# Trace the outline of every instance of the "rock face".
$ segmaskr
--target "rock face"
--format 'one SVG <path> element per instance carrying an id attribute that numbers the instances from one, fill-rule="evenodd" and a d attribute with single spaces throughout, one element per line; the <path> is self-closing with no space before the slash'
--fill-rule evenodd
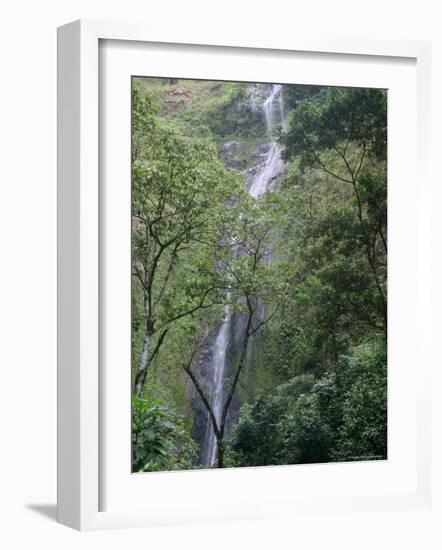
<path id="1" fill-rule="evenodd" d="M 247 93 L 243 87 L 230 95 L 230 99 L 226 102 L 220 108 L 208 122 L 214 134 L 218 136 L 223 136 L 227 139 L 230 135 L 236 138 L 244 138 L 253 137 L 259 135 L 265 135 L 266 130 L 264 121 L 260 110 L 255 108 L 252 101 L 250 101 L 250 86 Z"/>
<path id="2" fill-rule="evenodd" d="M 267 156 L 271 146 L 269 143 L 261 143 L 250 152 L 250 156 L 252 160 L 252 164 L 245 171 L 246 182 L 248 189 L 250 186 L 257 173 L 259 173 L 263 168 L 266 162 Z"/>
<path id="3" fill-rule="evenodd" d="M 266 156 L 270 148 L 270 143 L 263 143 L 259 145 L 252 151 L 251 155 L 257 160 L 261 159 L 264 163 Z"/>
<path id="4" fill-rule="evenodd" d="M 247 166 L 247 161 L 244 157 L 245 153 L 243 145 L 238 141 L 231 140 L 224 143 L 222 150 L 222 159 L 224 164 L 228 170 L 242 170 Z"/>
<path id="5" fill-rule="evenodd" d="M 227 154 L 231 154 L 233 148 L 233 150 L 234 150 L 241 147 L 241 143 L 238 141 L 236 141 L 232 140 L 225 143 L 224 142 L 223 148 L 224 154 L 229 155 Z"/>

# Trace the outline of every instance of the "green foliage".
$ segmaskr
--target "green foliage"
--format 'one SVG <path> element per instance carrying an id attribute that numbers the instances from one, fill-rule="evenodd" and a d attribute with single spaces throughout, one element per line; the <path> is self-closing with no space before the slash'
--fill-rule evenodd
<path id="1" fill-rule="evenodd" d="M 196 454 L 196 446 L 186 429 L 183 419 L 169 407 L 157 400 L 133 398 L 132 427 L 132 440 L 133 472 L 140 472 L 190 469 L 194 467 Z"/>
<path id="2" fill-rule="evenodd" d="M 171 330 L 182 332 L 193 328 L 198 321 L 198 312 L 210 306 L 222 306 L 225 295 L 215 261 L 215 254 L 220 242 L 234 230 L 229 228 L 236 221 L 241 203 L 240 198 L 246 193 L 237 174 L 227 171 L 217 157 L 214 145 L 191 141 L 162 126 L 158 118 L 158 110 L 150 94 L 140 94 L 135 87 L 133 99 L 132 213 L 133 217 L 132 244 L 132 264 L 135 294 L 134 327 L 137 332 L 134 341 L 135 384 L 138 394 L 142 387 L 147 370 L 142 364 L 143 360 L 149 366 Z"/>
<path id="3" fill-rule="evenodd" d="M 265 129 L 259 112 L 252 111 L 249 106 L 249 94 L 246 85 L 238 83 L 234 83 L 230 89 L 227 95 L 224 96 L 218 104 L 211 105 L 206 114 L 207 120 L 213 134 L 223 139 L 233 135 L 240 137 L 254 137 L 258 134 L 264 135 Z"/>
<path id="4" fill-rule="evenodd" d="M 332 455 L 334 460 L 351 460 L 387 458 L 387 373 L 385 348 L 381 345 L 370 345 L 366 344 L 356 349 L 351 356 L 342 357 L 341 368 L 345 376 L 344 384 L 347 389 L 342 398 L 342 422 L 337 432 L 338 436 Z"/>
<path id="5" fill-rule="evenodd" d="M 251 109 L 249 102 L 249 85 L 242 83 L 172 79 L 137 79 L 136 88 L 143 94 L 151 95 L 157 102 L 164 126 L 183 136 L 195 140 L 213 141 L 219 144 L 233 136 L 237 139 L 264 137 L 265 129 L 260 113 Z"/>
<path id="6" fill-rule="evenodd" d="M 314 463 L 327 462 L 329 458 L 329 451 L 333 435 L 326 420 L 321 414 L 319 396 L 314 392 L 300 396 L 291 408 L 291 413 L 285 416 L 281 422 L 281 427 L 283 434 L 283 445 L 279 452 L 279 456 L 282 464 L 309 463 Z"/>
<path id="7" fill-rule="evenodd" d="M 387 137 L 387 93 L 383 90 L 326 88 L 314 98 L 301 101 L 291 113 L 289 130 L 279 137 L 285 146 L 285 159 L 295 158 L 300 170 L 312 174 L 321 173 L 327 183 L 326 196 L 339 201 L 334 205 L 328 201 L 322 206 L 323 214 L 310 225 L 311 230 L 305 232 L 308 246 L 316 258 L 321 258 L 322 266 L 318 275 L 319 283 L 326 288 L 330 278 L 340 282 L 342 288 L 339 292 L 346 304 L 336 304 L 339 312 L 351 308 L 368 323 L 386 333 L 387 316 L 386 305 L 387 248 L 386 171 Z M 353 291 L 350 301 L 343 293 L 344 287 Z M 348 266 L 352 267 L 351 274 L 347 275 Z M 310 217 L 314 209 L 310 206 Z M 354 292 L 359 287 L 360 293 Z"/>
<path id="8" fill-rule="evenodd" d="M 285 106 L 291 110 L 295 108 L 299 103 L 307 99 L 312 100 L 326 88 L 322 86 L 316 85 L 295 85 L 291 86 L 284 86 L 283 90 L 284 98 L 284 102 Z"/>
<path id="9" fill-rule="evenodd" d="M 285 146 L 285 157 L 288 159 L 294 156 L 299 156 L 303 167 L 312 166 L 318 166 L 322 164 L 320 154 L 325 151 L 333 151 L 339 155 L 349 143 L 365 146 L 377 159 L 386 160 L 387 126 L 387 96 L 384 90 L 356 88 L 324 88 L 320 94 L 311 99 L 304 100 L 293 110 L 289 119 L 290 125 L 288 132 L 282 136 L 282 141 Z M 338 153 L 337 148 L 343 146 L 343 150 Z"/>
<path id="10" fill-rule="evenodd" d="M 315 382 L 315 377 L 311 374 L 301 374 L 278 386 L 277 391 L 278 395 L 279 395 L 285 399 L 296 400 L 300 396 L 306 393 L 310 392 Z"/>
<path id="11" fill-rule="evenodd" d="M 261 396 L 252 404 L 247 404 L 241 408 L 240 420 L 235 430 L 229 449 L 227 463 L 231 466 L 261 466 L 281 463 L 277 451 L 282 448 L 283 434 L 279 422 L 284 413 L 285 401 L 275 396 Z"/>
<path id="12" fill-rule="evenodd" d="M 229 456 L 230 464 L 238 466 L 307 463 L 369 459 L 385 459 L 387 455 L 386 434 L 387 424 L 386 373 L 385 350 L 377 344 L 365 344 L 353 350 L 352 355 L 339 357 L 340 376 L 330 372 L 314 382 L 313 375 L 302 375 L 294 378 L 288 383 L 277 387 L 273 394 L 264 394 L 242 408 L 239 422 L 235 429 L 230 443 Z"/>
<path id="13" fill-rule="evenodd" d="M 386 278 L 387 274 L 386 209 L 386 166 L 384 160 L 386 153 L 386 91 L 378 90 L 325 88 L 312 97 L 307 94 L 296 103 L 289 117 L 289 128 L 281 138 L 289 165 L 281 190 L 287 205 L 286 223 L 281 228 L 282 251 L 291 261 L 291 292 L 275 334 L 269 334 L 269 339 L 278 340 L 283 349 L 275 358 L 284 357 L 284 369 L 287 374 L 297 374 L 305 369 L 318 375 L 330 368 L 334 369 L 339 355 L 347 352 L 350 345 L 364 341 L 368 337 L 382 338 L 386 333 Z M 278 373 L 281 369 L 282 359 L 273 366 Z"/>

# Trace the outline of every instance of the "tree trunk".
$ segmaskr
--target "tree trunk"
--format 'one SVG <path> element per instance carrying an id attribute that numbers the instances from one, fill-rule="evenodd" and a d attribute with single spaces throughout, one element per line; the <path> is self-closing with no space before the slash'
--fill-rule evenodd
<path id="1" fill-rule="evenodd" d="M 248 345 L 250 337 L 250 331 L 252 320 L 253 313 L 249 313 L 248 320 L 245 332 L 245 335 L 238 365 L 228 396 L 224 405 L 222 413 L 220 430 L 221 434 L 224 434 L 226 418 L 234 393 L 236 389 L 239 378 L 246 359 Z"/>
<path id="2" fill-rule="evenodd" d="M 358 218 L 361 228 L 365 244 L 367 259 L 373 274 L 378 294 L 381 302 L 383 321 L 383 329 L 386 336 L 387 331 L 387 300 L 380 281 L 373 256 L 370 249 L 370 243 L 367 231 L 363 217 L 363 211 L 362 202 L 359 193 L 356 179 L 352 178 L 353 189 L 358 209 Z"/>
<path id="3" fill-rule="evenodd" d="M 218 451 L 217 462 L 217 467 L 220 468 L 224 468 L 224 443 L 223 439 L 218 439 L 217 442 Z"/>
<path id="4" fill-rule="evenodd" d="M 250 335 L 250 331 L 253 313 L 251 312 L 249 315 L 244 338 L 243 345 L 238 365 L 232 384 L 231 388 L 223 408 L 219 433 L 219 437 L 217 439 L 218 450 L 217 465 L 218 468 L 224 468 L 224 441 L 225 427 L 227 415 L 241 372 L 245 362 Z"/>
<path id="5" fill-rule="evenodd" d="M 147 374 L 147 371 L 149 363 L 149 359 L 151 343 L 152 336 L 148 333 L 146 333 L 143 346 L 143 351 L 139 367 L 135 378 L 134 385 L 134 391 L 133 389 L 135 395 L 140 395 L 144 385 Z"/>

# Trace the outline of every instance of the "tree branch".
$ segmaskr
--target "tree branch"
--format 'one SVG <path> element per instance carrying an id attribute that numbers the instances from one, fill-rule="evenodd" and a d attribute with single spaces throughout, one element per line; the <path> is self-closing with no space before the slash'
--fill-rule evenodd
<path id="1" fill-rule="evenodd" d="M 151 362 L 152 362 L 159 350 L 163 342 L 165 337 L 169 330 L 167 327 L 161 334 L 155 347 L 151 354 L 150 361 Z"/>
<path id="2" fill-rule="evenodd" d="M 179 319 L 192 314 L 201 309 L 205 309 L 211 307 L 215 305 L 220 305 L 220 302 L 213 302 L 209 304 L 204 304 L 205 299 L 209 293 L 217 288 L 216 285 L 207 289 L 204 293 L 200 301 L 196 306 L 177 315 L 169 319 L 162 324 L 157 330 L 160 330 L 171 323 Z"/>

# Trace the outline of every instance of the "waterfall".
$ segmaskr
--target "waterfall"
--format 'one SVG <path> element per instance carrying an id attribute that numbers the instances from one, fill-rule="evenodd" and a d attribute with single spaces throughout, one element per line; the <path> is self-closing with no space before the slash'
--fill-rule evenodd
<path id="1" fill-rule="evenodd" d="M 230 334 L 230 328 L 232 316 L 228 307 L 226 307 L 224 320 L 218 332 L 214 347 L 214 351 L 212 365 L 213 378 L 212 405 L 214 415 L 219 425 L 221 420 L 223 404 L 223 390 L 225 375 L 226 359 L 226 355 Z M 217 446 L 216 439 L 211 420 L 209 414 L 206 429 L 206 458 L 208 466 L 214 464 L 216 457 L 216 450 Z"/>
<path id="2" fill-rule="evenodd" d="M 275 125 L 280 124 L 285 128 L 286 123 L 282 93 L 282 85 L 278 84 L 264 85 L 266 84 L 253 85 L 265 91 L 265 100 L 258 103 L 264 118 L 268 137 L 271 138 L 265 153 L 257 166 L 254 175 L 248 182 L 248 190 L 253 197 L 257 198 L 265 194 L 285 167 L 281 158 L 281 146 L 273 139 L 272 130 Z M 227 306 L 222 324 L 218 332 L 213 347 L 213 353 L 211 367 L 210 393 L 212 406 L 215 417 L 219 425 L 221 419 L 224 402 L 224 389 L 227 367 L 227 353 L 232 336 L 232 321 L 233 315 Z M 204 465 L 210 466 L 214 464 L 216 459 L 217 443 L 210 416 L 207 414 L 205 434 L 202 456 L 202 461 Z"/>
<path id="3" fill-rule="evenodd" d="M 281 147 L 273 138 L 271 134 L 272 129 L 275 125 L 280 124 L 285 128 L 286 120 L 284 114 L 284 109 L 282 93 L 282 86 L 279 84 L 273 84 L 270 89 L 270 93 L 263 103 L 262 108 L 264 114 L 267 131 L 271 141 L 265 159 L 252 180 L 249 186 L 249 192 L 254 197 L 258 197 L 264 194 L 275 179 L 283 171 L 283 162 L 281 158 Z"/>

